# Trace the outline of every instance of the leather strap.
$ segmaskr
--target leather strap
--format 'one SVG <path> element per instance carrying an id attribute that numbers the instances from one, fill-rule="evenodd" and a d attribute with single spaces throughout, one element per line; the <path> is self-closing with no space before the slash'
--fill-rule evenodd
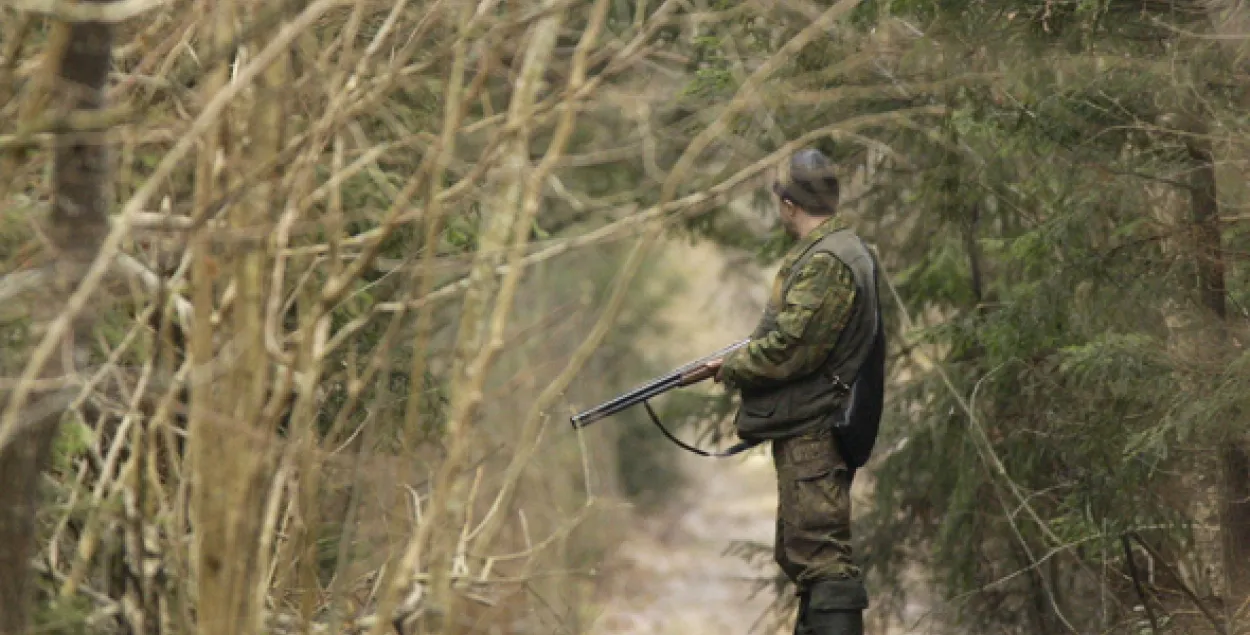
<path id="1" fill-rule="evenodd" d="M 709 452 L 690 445 L 677 438 L 668 431 L 648 402 L 644 400 L 643 405 L 651 420 L 670 441 L 682 448 L 690 452 L 701 456 L 723 458 L 736 455 L 759 444 L 760 442 L 741 441 L 723 452 Z"/>

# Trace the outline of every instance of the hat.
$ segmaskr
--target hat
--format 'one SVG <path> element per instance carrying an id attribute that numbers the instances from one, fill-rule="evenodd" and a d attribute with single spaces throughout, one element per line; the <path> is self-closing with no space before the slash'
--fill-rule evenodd
<path id="1" fill-rule="evenodd" d="M 773 190 L 778 196 L 794 204 L 813 215 L 832 215 L 836 209 L 839 196 L 839 184 L 834 172 L 832 163 L 820 150 L 804 149 L 793 154 L 787 164 L 782 166 Z"/>

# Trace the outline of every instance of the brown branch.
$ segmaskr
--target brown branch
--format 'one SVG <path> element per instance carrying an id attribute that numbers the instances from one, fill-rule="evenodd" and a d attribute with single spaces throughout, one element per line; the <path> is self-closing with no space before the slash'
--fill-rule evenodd
<path id="1" fill-rule="evenodd" d="M 1195 592 L 1189 587 L 1166 559 L 1153 547 L 1141 538 L 1136 532 L 1130 534 L 1133 539 L 1147 551 L 1172 579 L 1191 602 L 1199 609 L 1212 625 L 1216 632 L 1222 635 L 1229 635 L 1226 627 L 1208 607 L 1200 600 Z"/>
<path id="2" fill-rule="evenodd" d="M 1127 565 L 1137 594 L 1148 617 L 1152 629 L 1152 633 L 1158 635 L 1159 631 L 1159 624 L 1149 598 L 1146 595 L 1137 567 L 1132 551 L 1128 535 L 1121 536 L 1121 541 Z"/>
<path id="3" fill-rule="evenodd" d="M 169 0 L 113 0 L 106 3 L 95 0 L 74 1 L 70 0 L 4 0 L 16 10 L 47 15 L 66 23 L 118 23 L 127 21 L 166 4 Z"/>
<path id="4" fill-rule="evenodd" d="M 539 166 L 528 178 L 523 201 L 523 213 L 509 257 L 509 267 L 498 301 L 503 311 L 497 310 L 492 323 L 489 345 L 492 352 L 496 354 L 503 345 L 503 335 L 507 312 L 513 302 L 522 269 L 522 254 L 529 237 L 529 227 L 537 213 L 540 198 L 547 176 L 558 161 L 573 130 L 576 109 L 570 104 L 565 110 L 547 152 Z M 518 438 L 518 450 L 506 470 L 501 489 L 480 527 L 482 532 L 478 545 L 479 550 L 486 551 L 499 528 L 498 522 L 492 522 L 492 515 L 508 503 L 524 468 L 529 462 L 540 431 L 542 419 L 538 414 L 545 410 L 544 396 L 548 400 L 559 391 L 553 389 L 558 383 L 545 390 L 522 426 Z M 585 81 L 587 57 L 602 29 L 608 6 L 607 0 L 598 0 L 593 7 L 589 26 L 584 30 L 574 55 L 573 69 L 565 92 L 570 102 L 578 94 L 578 90 Z M 472 540 L 477 530 L 465 539 Z"/>
<path id="5" fill-rule="evenodd" d="M 547 0 L 543 7 L 543 16 L 530 27 L 529 44 L 507 115 L 507 128 L 516 129 L 516 135 L 510 142 L 501 165 L 497 167 L 502 192 L 481 236 L 481 245 L 469 277 L 473 282 L 465 298 L 455 344 L 451 372 L 455 379 L 446 426 L 448 455 L 440 466 L 431 499 L 430 516 L 422 522 L 404 555 L 399 571 L 405 573 L 422 564 L 424 554 L 431 572 L 433 604 L 436 609 L 452 615 L 456 614 L 447 580 L 454 537 L 445 525 L 448 520 L 458 526 L 462 483 L 460 477 L 468 445 L 470 420 L 480 401 L 487 368 L 498 350 L 496 335 L 511 308 L 510 289 L 514 288 L 517 272 L 513 272 L 497 294 L 494 289 L 494 273 L 509 238 L 515 232 L 522 248 L 530 233 L 522 220 L 529 217 L 521 198 L 525 190 L 532 118 L 531 114 L 541 78 L 549 62 L 563 15 L 556 9 L 560 0 Z M 492 296 L 496 296 L 493 316 L 485 313 Z M 403 585 L 393 585 L 390 597 L 396 597 Z M 554 145 L 557 154 L 562 143 Z"/>
<path id="6" fill-rule="evenodd" d="M 109 268 L 109 262 L 120 247 L 129 226 L 129 218 L 142 209 L 187 152 L 191 150 L 199 136 L 213 125 L 233 98 L 282 53 L 295 37 L 324 13 L 337 6 L 345 0 L 315 0 L 295 19 L 285 25 L 253 60 L 239 71 L 234 81 L 215 93 L 190 129 L 164 157 L 150 178 L 132 197 L 122 209 L 118 223 L 102 242 L 95 259 L 57 318 L 50 324 L 44 337 L 32 353 L 23 375 L 23 379 L 33 379 L 47 362 L 57 344 L 83 310 Z M 14 394 L 0 421 L 0 450 L 10 442 L 15 418 L 26 399 L 25 391 L 19 388 Z"/>

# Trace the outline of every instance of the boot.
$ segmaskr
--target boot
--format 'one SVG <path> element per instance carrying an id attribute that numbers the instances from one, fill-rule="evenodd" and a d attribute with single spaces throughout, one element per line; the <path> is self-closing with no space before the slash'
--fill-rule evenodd
<path id="1" fill-rule="evenodd" d="M 815 583 L 801 593 L 798 618 L 794 632 L 795 635 L 863 635 L 863 610 L 868 607 L 867 593 L 860 579 L 844 579 L 823 581 Z"/>
<path id="2" fill-rule="evenodd" d="M 864 635 L 862 610 L 810 610 L 807 614 L 800 619 L 804 620 L 796 628 L 796 635 Z"/>

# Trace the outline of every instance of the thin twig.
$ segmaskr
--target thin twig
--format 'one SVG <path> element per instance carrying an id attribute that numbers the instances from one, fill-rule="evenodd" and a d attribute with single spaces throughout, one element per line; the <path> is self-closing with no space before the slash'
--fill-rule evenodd
<path id="1" fill-rule="evenodd" d="M 1226 627 L 1208 607 L 1200 599 L 1197 595 L 1182 579 L 1172 566 L 1157 550 L 1145 541 L 1135 531 L 1129 534 L 1133 540 L 1143 547 L 1173 580 L 1192 603 L 1202 612 L 1218 633 L 1222 635 L 1229 635 Z"/>
<path id="2" fill-rule="evenodd" d="M 1122 535 L 1120 538 L 1126 561 L 1135 589 L 1151 624 L 1152 633 L 1159 634 L 1159 624 L 1149 598 L 1146 595 L 1133 555 L 1128 535 Z"/>

